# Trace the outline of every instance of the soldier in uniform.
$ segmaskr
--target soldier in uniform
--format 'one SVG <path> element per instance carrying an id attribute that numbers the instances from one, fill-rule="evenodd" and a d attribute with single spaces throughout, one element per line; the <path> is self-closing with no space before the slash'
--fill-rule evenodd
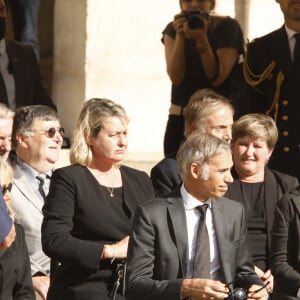
<path id="1" fill-rule="evenodd" d="M 276 122 L 279 133 L 279 140 L 269 164 L 271 168 L 296 176 L 300 179 L 300 136 L 299 132 L 300 120 L 300 103 L 299 99 L 300 95 L 300 1 L 292 0 L 275 0 L 280 6 L 283 13 L 285 22 L 282 27 L 262 37 L 256 39 L 248 45 L 244 65 L 244 77 L 247 84 L 244 101 L 244 106 L 245 112 L 256 112 L 265 113 L 273 117 Z M 299 39 L 299 43 L 295 42 Z"/>

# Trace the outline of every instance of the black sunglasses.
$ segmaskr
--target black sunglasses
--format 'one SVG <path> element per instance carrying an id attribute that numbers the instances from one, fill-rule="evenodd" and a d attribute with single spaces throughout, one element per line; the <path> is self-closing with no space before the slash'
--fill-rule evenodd
<path id="1" fill-rule="evenodd" d="M 8 183 L 10 184 L 7 186 L 2 186 L 2 192 L 4 196 L 7 192 L 11 192 L 12 188 L 12 183 Z"/>
<path id="2" fill-rule="evenodd" d="M 64 128 L 61 127 L 59 128 L 52 127 L 46 130 L 31 130 L 29 131 L 36 132 L 42 132 L 42 134 L 44 134 L 49 138 L 53 138 L 55 135 L 57 131 L 63 138 L 64 136 Z"/>

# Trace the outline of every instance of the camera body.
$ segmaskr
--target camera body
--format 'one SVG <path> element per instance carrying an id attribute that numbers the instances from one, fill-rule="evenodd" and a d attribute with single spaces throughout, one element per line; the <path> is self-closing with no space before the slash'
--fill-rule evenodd
<path id="1" fill-rule="evenodd" d="M 232 291 L 230 291 L 228 297 L 225 299 L 230 300 L 246 300 L 247 298 L 247 289 L 241 288 L 236 288 Z"/>
<path id="2" fill-rule="evenodd" d="M 184 16 L 187 21 L 188 25 L 190 29 L 196 29 L 203 28 L 204 20 L 208 20 L 209 16 L 208 13 L 202 11 L 198 9 L 193 9 L 184 13 Z"/>

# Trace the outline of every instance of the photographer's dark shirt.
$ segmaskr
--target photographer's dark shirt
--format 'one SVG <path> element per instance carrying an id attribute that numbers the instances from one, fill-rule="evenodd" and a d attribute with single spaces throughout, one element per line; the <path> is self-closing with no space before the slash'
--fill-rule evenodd
<path id="1" fill-rule="evenodd" d="M 194 40 L 186 39 L 185 50 L 186 70 L 184 79 L 180 85 L 172 85 L 171 103 L 181 106 L 186 106 L 191 95 L 199 89 L 204 88 L 212 88 L 210 82 L 205 75 L 200 56 L 197 51 Z M 229 17 L 225 17 L 212 31 L 213 24 L 210 24 L 207 35 L 212 48 L 215 54 L 217 49 L 222 48 L 234 48 L 238 49 L 238 55 L 244 53 L 244 45 L 243 34 L 240 26 L 237 21 Z M 238 61 L 227 79 L 222 86 L 214 89 L 217 92 L 225 96 L 230 98 L 233 93 L 233 90 L 236 84 L 235 81 L 235 75 L 238 69 Z M 166 27 L 162 33 L 164 35 L 168 35 L 174 40 L 176 36 L 176 32 L 171 21 Z M 161 42 L 164 42 L 163 37 Z"/>

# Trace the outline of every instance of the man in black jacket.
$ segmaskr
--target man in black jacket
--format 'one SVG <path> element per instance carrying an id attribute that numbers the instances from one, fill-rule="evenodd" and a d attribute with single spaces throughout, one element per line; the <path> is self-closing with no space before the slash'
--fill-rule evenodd
<path id="1" fill-rule="evenodd" d="M 41 80 L 40 72 L 38 62 L 32 47 L 15 41 L 5 39 L 7 13 L 4 0 L 0 0 L 0 102 L 7 104 L 10 108 L 14 110 L 18 107 L 23 106 L 38 104 L 46 105 L 56 109 L 56 107 L 51 98 L 48 91 Z"/>
<path id="2" fill-rule="evenodd" d="M 295 0 L 275 0 L 280 6 L 284 16 L 284 25 L 280 28 L 262 37 L 254 39 L 249 45 L 244 64 L 244 75 L 247 86 L 242 99 L 245 106 L 245 113 L 265 113 L 273 117 L 278 128 L 279 135 L 279 139 L 269 163 L 270 168 L 298 177 L 300 180 L 300 137 L 298 130 L 300 123 L 300 104 L 299 100 L 300 86 L 300 2 Z"/>

